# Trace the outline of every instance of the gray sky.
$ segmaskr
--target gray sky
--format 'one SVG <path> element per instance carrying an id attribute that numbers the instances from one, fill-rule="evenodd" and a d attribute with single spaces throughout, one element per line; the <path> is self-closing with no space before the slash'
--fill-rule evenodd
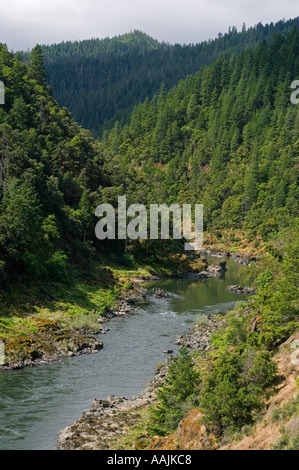
<path id="1" fill-rule="evenodd" d="M 6 43 L 9 49 L 22 50 L 33 47 L 36 43 L 47 44 L 69 40 L 110 37 L 128 32 L 134 29 L 138 29 L 161 41 L 173 43 L 197 43 L 207 39 L 216 37 L 219 32 L 226 32 L 229 26 L 237 26 L 239 31 L 244 21 L 248 27 L 255 25 L 260 21 L 264 24 L 277 21 L 283 18 L 287 19 L 299 16 L 299 0 L 117 0 L 12 0 L 5 2 L 1 0 L 0 33 L 0 42 Z"/>

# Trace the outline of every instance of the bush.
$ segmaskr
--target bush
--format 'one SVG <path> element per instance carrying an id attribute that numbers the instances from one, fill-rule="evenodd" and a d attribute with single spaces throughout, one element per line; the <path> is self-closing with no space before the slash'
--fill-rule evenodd
<path id="1" fill-rule="evenodd" d="M 22 258 L 26 268 L 26 270 L 31 278 L 34 280 L 39 280 L 37 279 L 43 280 L 47 279 L 48 275 L 47 270 L 39 256 L 33 253 L 25 253 Z"/>
<path id="2" fill-rule="evenodd" d="M 246 348 L 241 344 L 235 350 L 223 352 L 214 363 L 210 374 L 206 377 L 202 394 L 202 398 L 200 404 L 204 411 L 205 415 L 205 423 L 217 436 L 228 430 L 234 430 L 241 429 L 244 425 L 253 423 L 253 412 L 261 409 L 263 405 L 262 398 L 262 392 L 269 386 L 276 382 L 277 378 L 277 365 L 271 360 L 271 356 L 268 351 L 258 350 L 251 348 Z"/>
<path id="3" fill-rule="evenodd" d="M 157 393 L 159 403 L 157 407 L 151 409 L 151 424 L 149 429 L 152 434 L 165 435 L 174 431 L 179 422 L 192 407 L 196 405 L 199 381 L 199 374 L 194 368 L 193 362 L 186 347 L 179 349 L 177 357 L 173 359 L 169 367 L 165 385 L 160 388 Z"/>
<path id="4" fill-rule="evenodd" d="M 50 279 L 56 281 L 65 282 L 69 280 L 69 274 L 68 274 L 66 266 L 67 256 L 64 252 L 60 251 L 56 251 L 45 264 Z"/>
<path id="5" fill-rule="evenodd" d="M 299 432 L 298 432 L 294 435 L 288 430 L 282 427 L 281 431 L 282 435 L 278 440 L 272 447 L 272 450 L 299 450 Z"/>
<path id="6" fill-rule="evenodd" d="M 126 253 L 121 257 L 121 264 L 122 264 L 127 267 L 130 268 L 134 266 L 134 264 L 135 258 L 134 260 L 134 255 Z"/>

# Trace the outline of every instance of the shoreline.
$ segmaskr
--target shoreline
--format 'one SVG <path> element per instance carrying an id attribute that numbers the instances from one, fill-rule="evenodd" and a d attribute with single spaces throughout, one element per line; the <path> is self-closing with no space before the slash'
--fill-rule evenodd
<path id="1" fill-rule="evenodd" d="M 129 428 L 138 424 L 139 417 L 148 406 L 156 402 L 155 390 L 161 386 L 166 375 L 167 366 L 167 362 L 172 357 L 168 357 L 162 367 L 156 373 L 154 377 L 138 395 L 129 399 L 122 397 L 109 396 L 106 400 L 94 400 L 90 409 L 82 411 L 82 417 L 71 425 L 61 431 L 57 443 L 58 449 L 69 449 L 76 448 L 80 449 L 82 444 L 84 449 L 89 449 L 93 439 L 98 439 L 97 434 L 93 435 L 92 430 L 93 426 L 96 430 L 103 428 L 108 437 L 101 436 L 101 449 L 114 449 L 113 445 L 116 434 L 120 438 L 124 438 L 125 434 L 124 430 Z M 123 291 L 116 310 L 107 310 L 101 317 L 100 327 L 103 327 L 112 318 L 119 316 L 126 316 L 136 309 L 136 302 L 146 299 L 146 289 L 138 283 L 133 283 L 134 289 L 132 287 L 129 296 L 127 291 Z M 185 345 L 189 348 L 193 348 L 192 343 L 196 344 L 203 353 L 208 350 L 210 334 L 221 325 L 218 320 L 216 322 L 214 316 L 207 315 L 208 325 L 200 326 L 200 332 L 198 337 L 194 336 L 194 331 L 183 338 L 178 336 L 173 344 Z M 151 281 L 168 278 L 189 278 L 189 273 L 182 273 L 184 274 L 155 276 L 147 280 Z M 30 364 L 22 364 L 21 367 L 30 366 L 47 363 L 42 360 L 36 359 L 34 363 Z M 87 348 L 72 355 L 79 355 L 93 352 L 91 348 Z M 88 437 L 90 431 L 92 435 L 82 443 L 80 437 L 81 433 Z M 120 423 L 121 432 L 118 434 L 118 423 L 115 428 L 115 421 Z M 218 275 L 212 270 L 213 272 L 208 273 L 210 278 Z M 60 361 L 67 355 L 64 355 L 57 359 Z M 183 342 L 187 340 L 190 340 L 188 345 Z M 48 363 L 51 363 L 58 360 L 49 360 Z M 221 268 L 220 264 L 216 262 L 215 265 Z M 208 267 L 213 268 L 214 263 Z M 102 348 L 99 347 L 97 353 Z M 143 282 L 144 278 L 139 280 Z M 144 445 L 140 442 L 140 446 Z"/>
<path id="2" fill-rule="evenodd" d="M 156 404 L 156 391 L 163 383 L 167 374 L 167 365 L 173 356 L 169 356 L 153 378 L 138 395 L 129 399 L 124 397 L 108 396 L 106 400 L 100 400 L 94 399 L 91 408 L 82 411 L 82 416 L 72 424 L 60 431 L 57 441 L 57 450 L 115 450 L 116 445 L 118 449 L 123 450 L 121 442 L 130 428 L 136 426 L 142 421 L 142 417 L 150 405 Z M 212 334 L 220 328 L 225 327 L 226 323 L 222 311 L 216 315 L 208 314 L 203 324 L 193 324 L 189 329 L 191 333 L 178 335 L 174 342 L 178 346 L 185 346 L 190 350 L 200 351 L 205 356 L 209 351 L 211 346 L 210 339 Z M 187 272 L 183 275 L 171 276 L 154 276 L 154 279 L 143 279 L 139 281 L 156 280 L 169 277 L 174 278 L 188 278 Z M 151 436 L 144 436 L 137 444 L 136 450 L 146 449 L 145 441 Z M 218 273 L 210 272 L 208 277 L 215 277 Z"/>
<path id="3" fill-rule="evenodd" d="M 209 266 L 203 256 L 208 255 L 214 258 L 233 258 L 235 262 L 245 265 L 249 265 L 251 261 L 256 261 L 256 256 L 225 252 L 208 248 L 200 250 L 196 260 L 205 263 L 199 266 L 195 266 L 184 272 L 173 274 L 155 274 L 147 276 L 142 275 L 129 277 L 130 289 L 121 290 L 115 308 L 106 310 L 98 316 L 98 328 L 95 332 L 85 328 L 63 328 L 58 321 L 51 319 L 36 319 L 37 332 L 18 336 L 13 335 L 5 341 L 5 348 L 8 352 L 8 361 L 0 366 L 0 371 L 15 370 L 23 368 L 60 362 L 65 358 L 88 354 L 98 353 L 103 347 L 103 342 L 94 337 L 99 334 L 105 334 L 109 329 L 103 327 L 111 318 L 128 315 L 136 310 L 136 304 L 146 298 L 146 290 L 141 284 L 145 282 L 152 282 L 164 279 L 207 279 L 218 276 L 222 272 L 226 270 L 224 260 Z"/>
<path id="4" fill-rule="evenodd" d="M 142 422 L 143 416 L 148 407 L 156 403 L 156 392 L 158 388 L 162 386 L 167 375 L 168 364 L 171 359 L 170 356 L 156 372 L 155 376 L 145 387 L 140 393 L 129 399 L 112 395 L 108 396 L 106 400 L 93 400 L 91 408 L 82 411 L 82 416 L 72 424 L 60 431 L 57 441 L 57 450 L 113 450 L 117 447 L 118 450 L 127 450 L 122 444 L 122 439 L 124 439 L 128 431 Z M 209 343 L 212 333 L 224 326 L 225 322 L 220 313 L 220 318 L 216 319 L 214 315 L 208 314 L 207 321 L 204 325 L 194 325 L 191 332 L 186 335 L 179 335 L 173 344 L 186 345 L 190 350 L 194 349 L 200 351 L 205 355 L 209 350 L 210 343 Z M 135 443 L 135 450 L 139 450 L 146 449 L 151 437 L 144 431 L 144 436 Z"/>
<path id="5" fill-rule="evenodd" d="M 108 309 L 98 317 L 99 330 L 92 332 L 87 329 L 79 329 L 72 328 L 65 330 L 61 328 L 58 322 L 50 319 L 40 320 L 39 328 L 37 333 L 25 336 L 13 337 L 5 343 L 7 347 L 12 347 L 15 340 L 19 349 L 15 351 L 16 356 L 20 355 L 22 356 L 0 366 L 0 371 L 16 370 L 39 365 L 51 364 L 60 362 L 66 358 L 79 356 L 85 354 L 94 354 L 99 352 L 103 347 L 103 342 L 95 337 L 100 334 L 104 336 L 110 329 L 103 326 L 111 319 L 118 316 L 126 316 L 136 310 L 135 303 L 144 298 L 144 289 L 137 285 L 133 293 L 129 295 L 127 292 L 123 292 L 122 298 L 118 300 L 116 307 L 114 310 Z"/>

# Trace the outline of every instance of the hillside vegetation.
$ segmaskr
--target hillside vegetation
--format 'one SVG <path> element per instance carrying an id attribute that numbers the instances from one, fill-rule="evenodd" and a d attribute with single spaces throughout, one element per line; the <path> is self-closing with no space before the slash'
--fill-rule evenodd
<path id="1" fill-rule="evenodd" d="M 35 46 L 28 64 L 22 63 L 20 54 L 12 55 L 3 44 L 0 48 L 0 75 L 5 84 L 6 102 L 0 109 L 1 158 L 0 163 L 0 236 L 1 338 L 6 341 L 12 329 L 20 336 L 39 330 L 36 314 L 51 320 L 46 326 L 51 332 L 58 317 L 94 314 L 94 320 L 114 303 L 119 287 L 119 272 L 126 274 L 122 287 L 130 287 L 129 276 L 141 269 L 155 273 L 158 267 L 175 273 L 184 257 L 174 257 L 184 249 L 180 240 L 133 240 L 99 241 L 95 236 L 95 207 L 102 202 L 116 205 L 118 196 L 127 195 L 127 203 L 175 203 L 204 204 L 204 230 L 220 243 L 230 232 L 231 251 L 237 251 L 240 240 L 236 233 L 245 233 L 247 242 L 257 251 L 261 244 L 263 256 L 249 270 L 258 293 L 246 303 L 239 303 L 224 319 L 226 326 L 214 332 L 209 353 L 203 356 L 197 351 L 191 357 L 185 349 L 172 362 L 166 382 L 157 393 L 158 400 L 151 412 L 147 429 L 148 435 L 166 436 L 174 432 L 185 413 L 195 408 L 201 411 L 204 428 L 220 443 L 247 426 L 252 426 L 281 379 L 277 364 L 273 359 L 278 347 L 298 330 L 299 202 L 298 176 L 299 150 L 299 107 L 290 102 L 292 80 L 299 79 L 299 30 L 294 24 L 280 22 L 284 34 L 263 35 L 276 29 L 256 27 L 252 33 L 261 31 L 262 39 L 234 55 L 229 51 L 215 55 L 212 63 L 168 89 L 172 83 L 161 85 L 161 75 L 157 75 L 158 92 L 135 107 L 127 124 L 116 122 L 110 132 L 106 132 L 100 142 L 73 120 L 68 110 L 58 105 L 46 80 L 42 47 Z M 113 41 L 95 44 L 107 54 L 113 52 L 127 64 L 126 51 L 131 49 L 132 38 L 136 41 L 139 57 L 177 49 L 157 43 L 144 35 L 135 33 Z M 235 38 L 250 38 L 250 30 L 239 34 L 234 32 L 215 43 Z M 285 447 L 298 448 L 297 429 L 291 439 L 287 434 Z M 45 296 L 49 301 L 56 300 L 44 309 Z M 130 85 L 139 101 L 142 96 Z M 31 335 L 25 341 L 30 348 Z M 71 51 L 73 46 L 65 45 L 66 50 Z M 76 54 L 80 57 L 81 42 Z"/>
<path id="2" fill-rule="evenodd" d="M 70 41 L 43 47 L 48 84 L 52 87 L 54 96 L 60 105 L 67 107 L 76 121 L 84 127 L 92 131 L 98 138 L 106 129 L 110 129 L 117 119 L 123 124 L 127 122 L 135 105 L 158 92 L 163 81 L 167 90 L 180 80 L 204 67 L 213 63 L 224 52 L 237 55 L 248 47 L 254 48 L 262 40 L 271 41 L 276 33 L 287 34 L 293 26 L 299 27 L 299 19 L 295 19 L 263 25 L 261 23 L 247 29 L 245 24 L 240 32 L 232 26 L 226 34 L 219 33 L 218 38 L 197 44 L 174 44 L 160 43 L 142 32 L 136 31 L 112 38 L 94 39 L 71 42 Z M 28 59 L 28 54 L 23 52 L 23 58 Z"/>
<path id="3" fill-rule="evenodd" d="M 104 191 L 107 198 L 111 194 L 126 194 L 131 200 L 150 203 L 159 202 L 200 203 L 204 204 L 204 221 L 206 231 L 245 228 L 252 239 L 259 235 L 265 240 L 270 240 L 280 231 L 293 224 L 294 218 L 298 217 L 298 155 L 299 107 L 291 103 L 291 83 L 299 74 L 299 31 L 295 27 L 287 36 L 277 35 L 271 43 L 262 42 L 253 50 L 249 49 L 232 58 L 224 54 L 212 65 L 180 82 L 167 93 L 163 85 L 157 95 L 134 108 L 129 124 L 121 128 L 117 123 L 103 142 L 106 156 L 105 170 L 113 183 L 113 191 Z"/>

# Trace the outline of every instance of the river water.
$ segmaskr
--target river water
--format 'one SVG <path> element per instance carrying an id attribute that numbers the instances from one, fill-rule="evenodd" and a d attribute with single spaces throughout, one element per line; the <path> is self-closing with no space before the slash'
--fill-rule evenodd
<path id="1" fill-rule="evenodd" d="M 149 301 L 139 305 L 137 311 L 127 317 L 113 318 L 107 325 L 111 331 L 101 337 L 104 343 L 104 348 L 96 354 L 86 355 L 66 359 L 56 364 L 40 365 L 19 370 L 0 372 L 0 450 L 32 450 L 55 449 L 57 438 L 60 430 L 71 424 L 81 416 L 83 409 L 90 408 L 93 398 L 105 399 L 112 394 L 129 398 L 139 393 L 154 376 L 156 363 L 165 361 L 166 357 L 164 350 L 171 349 L 175 353 L 178 348 L 174 343 L 178 335 L 187 333 L 198 315 L 214 314 L 230 310 L 237 300 L 244 300 L 246 296 L 227 291 L 226 286 L 232 284 L 240 284 L 240 266 L 231 259 L 226 259 L 228 271 L 219 277 L 205 280 L 164 279 L 148 285 Z M 168 298 L 158 299 L 153 296 L 153 290 L 156 286 L 162 288 L 171 294 Z"/>

